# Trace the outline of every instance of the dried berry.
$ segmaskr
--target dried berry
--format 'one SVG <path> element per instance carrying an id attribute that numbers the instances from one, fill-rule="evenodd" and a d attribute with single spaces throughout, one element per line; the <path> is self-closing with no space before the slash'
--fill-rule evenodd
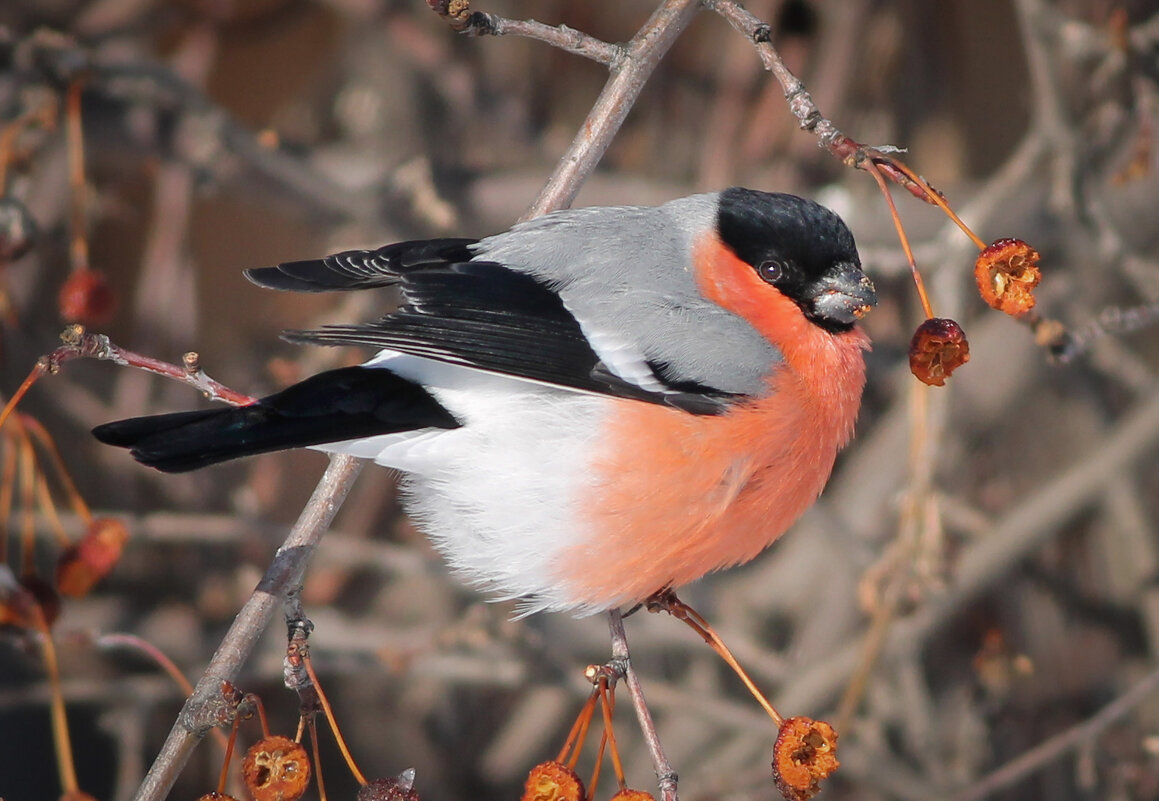
<path id="1" fill-rule="evenodd" d="M 247 788 L 255 801 L 296 801 L 304 794 L 310 781 L 311 769 L 306 750 L 298 743 L 285 737 L 276 735 L 263 738 L 247 751 L 243 764 L 243 777 Z"/>
<path id="2" fill-rule="evenodd" d="M 780 728 L 774 748 L 772 767 L 774 781 L 778 789 L 787 801 L 808 801 L 820 791 L 820 782 L 834 772 L 840 765 L 836 757 L 836 746 L 837 734 L 829 724 L 806 717 L 793 717 L 785 720 Z"/>
<path id="3" fill-rule="evenodd" d="M 1008 238 L 994 241 L 980 253 L 975 264 L 975 277 L 978 289 L 982 297 L 991 307 L 1013 316 L 1019 316 L 1031 310 L 1036 301 L 1032 291 L 1041 279 L 1041 273 L 1037 265 L 1040 257 L 1037 251 L 1022 240 Z"/>
<path id="4" fill-rule="evenodd" d="M 38 230 L 34 219 L 24 204 L 12 197 L 2 197 L 0 201 L 0 265 L 17 260 L 30 251 L 36 242 Z"/>
<path id="5" fill-rule="evenodd" d="M 110 518 L 94 518 L 84 536 L 76 543 L 63 551 L 58 558 L 56 575 L 59 592 L 63 595 L 71 597 L 81 597 L 88 594 L 92 587 L 112 570 L 119 560 L 124 544 L 128 537 L 128 530 L 123 522 Z"/>
<path id="6" fill-rule="evenodd" d="M 419 801 L 418 793 L 414 788 L 415 773 L 414 769 L 408 769 L 395 778 L 382 778 L 376 779 L 361 787 L 356 796 L 356 801 Z"/>
<path id="7" fill-rule="evenodd" d="M 611 797 L 611 801 L 655 801 L 654 796 L 650 793 L 645 791 L 626 788 L 621 790 Z"/>
<path id="8" fill-rule="evenodd" d="M 953 320 L 942 318 L 929 318 L 921 324 L 912 338 L 909 350 L 910 371 L 920 380 L 927 385 L 943 386 L 952 372 L 969 360 L 969 344 L 959 324 Z"/>
<path id="9" fill-rule="evenodd" d="M 547 761 L 535 766 L 529 773 L 522 797 L 522 801 L 581 801 L 585 796 L 583 782 L 572 769 L 561 763 L 554 761 Z"/>
<path id="10" fill-rule="evenodd" d="M 116 307 L 115 296 L 103 273 L 86 267 L 82 267 L 73 271 L 61 288 L 58 297 L 58 305 L 61 317 L 68 322 L 77 322 L 85 325 L 96 326 L 107 324 L 113 317 Z"/>

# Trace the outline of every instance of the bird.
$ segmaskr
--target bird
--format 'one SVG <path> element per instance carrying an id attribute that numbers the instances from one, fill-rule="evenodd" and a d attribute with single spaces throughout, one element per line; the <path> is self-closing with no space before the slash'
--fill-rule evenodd
<path id="1" fill-rule="evenodd" d="M 857 323 L 877 303 L 874 285 L 862 268 L 853 235 L 836 212 L 796 195 L 735 187 L 648 206 L 610 206 L 559 210 L 488 237 L 417 240 L 244 271 L 260 287 L 297 292 L 335 292 L 394 287 L 398 305 L 376 321 L 282 333 L 290 343 L 371 347 L 377 352 L 362 365 L 325 371 L 246 406 L 161 414 L 106 423 L 92 430 L 101 443 L 127 448 L 138 462 L 166 472 L 182 472 L 249 455 L 298 447 L 348 454 L 400 471 L 403 508 L 461 579 L 498 599 L 516 600 L 521 615 L 550 610 L 582 616 L 633 605 L 759 555 L 815 502 L 853 431 L 865 382 L 868 337 Z"/>

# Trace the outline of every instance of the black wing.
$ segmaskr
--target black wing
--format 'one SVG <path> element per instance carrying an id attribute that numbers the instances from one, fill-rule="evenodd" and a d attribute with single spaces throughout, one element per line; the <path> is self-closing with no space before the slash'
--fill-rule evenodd
<path id="1" fill-rule="evenodd" d="M 397 285 L 402 295 L 400 308 L 371 324 L 327 326 L 318 330 L 284 332 L 288 341 L 329 345 L 360 345 L 389 350 L 574 389 L 670 405 L 700 415 L 722 413 L 736 397 L 707 387 L 666 384 L 662 369 L 653 369 L 664 390 L 647 390 L 613 375 L 590 346 L 580 326 L 556 293 L 533 277 L 491 261 L 471 261 L 473 239 L 444 239 L 393 244 L 373 251 L 348 251 L 317 260 L 293 262 L 246 272 L 248 278 L 261 286 L 295 291 L 320 292 Z"/>

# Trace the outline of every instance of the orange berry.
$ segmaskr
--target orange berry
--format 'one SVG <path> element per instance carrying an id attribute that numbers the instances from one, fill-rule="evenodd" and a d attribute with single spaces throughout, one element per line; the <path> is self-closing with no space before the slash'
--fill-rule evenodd
<path id="1" fill-rule="evenodd" d="M 243 776 L 246 786 L 255 801 L 297 801 L 305 792 L 309 784 L 311 773 L 310 763 L 305 748 L 298 743 L 283 736 L 274 735 L 262 739 L 247 751 L 243 764 Z"/>
<path id="2" fill-rule="evenodd" d="M 994 241 L 980 253 L 975 263 L 975 278 L 980 295 L 991 307 L 1013 316 L 1019 316 L 1031 310 L 1035 305 L 1036 300 L 1032 292 L 1041 280 L 1041 273 L 1037 265 L 1040 259 L 1039 252 L 1020 239 L 1006 238 Z"/>
<path id="3" fill-rule="evenodd" d="M 611 797 L 611 801 L 655 801 L 654 797 L 650 792 L 626 788 L 619 791 Z"/>
<path id="4" fill-rule="evenodd" d="M 969 360 L 969 344 L 959 324 L 953 320 L 944 318 L 929 318 L 920 325 L 912 338 L 909 350 L 909 363 L 912 374 L 927 385 L 943 386 L 952 372 Z"/>
<path id="5" fill-rule="evenodd" d="M 572 769 L 561 763 L 554 761 L 547 761 L 535 766 L 529 773 L 525 786 L 521 801 L 580 801 L 586 796 L 582 780 Z"/>
<path id="6" fill-rule="evenodd" d="M 808 801 L 820 791 L 820 782 L 834 772 L 840 765 L 836 757 L 836 746 L 837 734 L 828 723 L 805 717 L 793 717 L 785 720 L 780 728 L 774 748 L 772 767 L 774 781 L 778 789 L 787 801 Z"/>

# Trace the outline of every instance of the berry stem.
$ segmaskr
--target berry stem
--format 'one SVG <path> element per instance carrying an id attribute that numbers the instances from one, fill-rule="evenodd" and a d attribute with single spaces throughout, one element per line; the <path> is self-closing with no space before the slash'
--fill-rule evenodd
<path id="1" fill-rule="evenodd" d="M 877 183 L 885 199 L 909 265 L 911 272 L 926 318 L 933 318 L 934 314 L 932 306 L 921 275 L 917 268 L 916 263 L 909 240 L 890 192 L 888 184 L 877 165 L 872 161 L 867 161 L 865 167 Z"/>
<path id="2" fill-rule="evenodd" d="M 89 255 L 86 231 L 87 225 L 86 208 L 87 204 L 81 102 L 84 80 L 80 78 L 73 81 L 68 87 L 66 113 L 67 146 L 71 195 L 70 212 L 70 254 L 73 271 L 89 267 Z"/>
<path id="3" fill-rule="evenodd" d="M 240 716 L 235 716 L 228 739 L 222 766 L 217 787 L 217 794 L 224 794 L 228 779 L 228 770 L 235 749 L 237 736 L 240 725 Z"/>
<path id="4" fill-rule="evenodd" d="M 40 422 L 27 415 L 19 415 L 20 422 L 39 443 L 43 451 L 47 453 L 58 480 L 62 486 L 76 514 L 87 527 L 94 519 L 91 510 L 79 492 L 52 437 Z"/>
<path id="5" fill-rule="evenodd" d="M 354 760 L 333 714 L 331 706 L 319 682 L 313 667 L 309 652 L 305 651 L 302 655 L 304 666 L 317 693 L 321 706 L 333 733 L 340 751 L 349 769 L 356 780 L 361 786 L 366 786 L 368 782 L 364 775 L 359 769 Z"/>
<path id="6" fill-rule="evenodd" d="M 679 599 L 670 589 L 655 595 L 646 602 L 649 611 L 663 610 L 682 621 L 696 632 L 734 672 L 770 717 L 778 729 L 784 724 L 784 718 L 760 691 L 709 623 L 691 607 Z"/>
<path id="7" fill-rule="evenodd" d="M 602 678 L 598 687 L 604 724 L 604 733 L 607 738 L 610 755 L 619 788 L 623 790 L 626 786 L 625 775 L 614 733 L 612 713 L 614 708 L 614 699 L 606 678 Z"/>
<path id="8" fill-rule="evenodd" d="M 41 633 L 45 667 L 51 689 L 51 705 L 50 710 L 59 776 L 63 790 L 62 797 L 79 796 L 79 789 L 60 679 L 57 655 L 50 628 L 44 616 L 41 606 L 37 604 L 34 608 L 34 612 L 36 624 Z"/>
<path id="9" fill-rule="evenodd" d="M 4 451 L 4 460 L 2 470 L 0 474 L 0 563 L 7 563 L 9 537 L 9 523 L 12 509 L 18 457 L 16 449 L 7 447 Z"/>
<path id="10" fill-rule="evenodd" d="M 316 716 L 311 714 L 307 723 L 310 734 L 314 768 L 314 777 L 318 789 L 319 801 L 327 801 L 327 795 L 325 790 L 319 744 L 317 735 Z"/>
<path id="11" fill-rule="evenodd" d="M 956 213 L 940 193 L 935 190 L 922 178 L 901 161 L 882 155 L 880 159 L 901 172 L 923 191 L 931 202 L 936 205 L 972 240 L 979 250 L 984 250 L 987 244 L 972 231 L 969 227 Z"/>
<path id="12" fill-rule="evenodd" d="M 565 742 L 556 759 L 557 762 L 567 764 L 574 769 L 575 759 L 581 749 L 594 709 L 598 696 L 594 687 L 592 692 L 582 708 L 573 725 Z"/>
<path id="13" fill-rule="evenodd" d="M 22 560 L 22 575 L 36 575 L 35 535 L 35 504 L 36 472 L 35 455 L 30 442 L 26 437 L 19 441 L 20 458 L 19 463 L 20 504 L 22 509 L 21 536 Z"/>

